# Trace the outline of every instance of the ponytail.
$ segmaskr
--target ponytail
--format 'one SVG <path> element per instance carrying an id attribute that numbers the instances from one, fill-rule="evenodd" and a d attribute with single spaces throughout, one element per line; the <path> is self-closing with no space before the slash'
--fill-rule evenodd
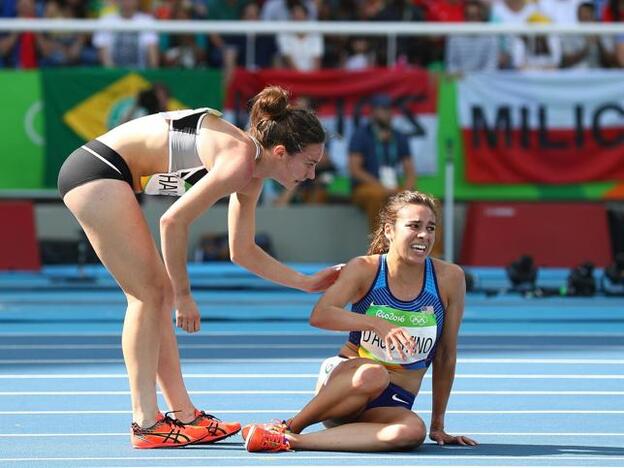
<path id="1" fill-rule="evenodd" d="M 320 144 L 325 142 L 325 132 L 320 122 L 315 114 L 308 110 L 295 108 L 289 104 L 289 93 L 284 89 L 278 86 L 269 86 L 262 91 L 253 99 L 250 114 L 249 133 L 258 140 L 263 148 L 270 148 L 276 145 L 284 145 L 288 153 L 292 155 L 300 152 L 307 146 L 311 144 Z"/>

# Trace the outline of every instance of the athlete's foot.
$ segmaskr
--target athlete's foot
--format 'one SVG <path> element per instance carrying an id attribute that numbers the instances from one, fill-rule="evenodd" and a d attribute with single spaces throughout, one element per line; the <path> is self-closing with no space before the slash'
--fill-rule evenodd
<path id="1" fill-rule="evenodd" d="M 269 423 L 257 424 L 254 423 L 243 426 L 241 430 L 241 435 L 244 441 L 245 439 L 246 441 L 250 428 L 255 425 L 260 427 L 264 429 L 282 433 L 290 432 L 289 421 L 281 420 L 277 420 L 277 419 Z"/>
<path id="2" fill-rule="evenodd" d="M 259 425 L 252 425 L 249 429 L 245 443 L 245 448 L 250 452 L 275 452 L 290 451 L 290 444 L 285 434 L 281 432 L 273 431 L 265 429 Z"/>
<path id="3" fill-rule="evenodd" d="M 133 422 L 131 426 L 131 442 L 133 447 L 139 449 L 166 448 L 181 447 L 199 442 L 210 435 L 209 430 L 205 427 L 186 425 L 175 419 L 170 418 L 167 414 L 159 413 L 157 421 L 154 425 L 144 428 Z"/>
<path id="4" fill-rule="evenodd" d="M 240 423 L 236 422 L 224 422 L 213 416 L 202 411 L 195 409 L 195 419 L 188 423 L 190 425 L 203 427 L 208 430 L 208 435 L 197 443 L 201 445 L 206 444 L 210 444 L 234 435 L 240 431 L 241 427 Z"/>

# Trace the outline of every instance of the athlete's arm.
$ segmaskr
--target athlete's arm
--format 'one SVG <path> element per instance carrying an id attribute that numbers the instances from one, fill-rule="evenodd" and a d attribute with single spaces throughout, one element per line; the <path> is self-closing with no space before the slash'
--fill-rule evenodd
<path id="1" fill-rule="evenodd" d="M 365 294 L 373 280 L 377 270 L 377 262 L 372 262 L 370 257 L 357 257 L 346 264 L 337 281 L 324 293 L 315 306 L 308 322 L 314 327 L 336 331 L 361 331 L 372 330 L 387 343 L 386 350 L 395 347 L 402 355 L 402 347 L 397 345 L 401 343 L 406 349 L 413 349 L 414 345 L 407 330 L 395 326 L 380 318 L 363 314 L 352 312 L 345 309 L 346 305 L 360 299 Z"/>
<path id="2" fill-rule="evenodd" d="M 190 308 L 197 307 L 190 301 L 190 285 L 187 269 L 187 247 L 189 226 L 196 218 L 210 207 L 218 200 L 243 187 L 251 180 L 252 168 L 247 154 L 252 150 L 243 143 L 235 141 L 217 157 L 211 170 L 203 177 L 186 193 L 175 202 L 163 215 L 160 220 L 161 246 L 164 260 L 174 291 L 177 309 L 180 303 L 185 303 Z M 181 325 L 186 331 L 195 331 L 199 329 L 199 318 L 197 313 L 191 312 L 191 323 Z"/>
<path id="3" fill-rule="evenodd" d="M 340 266 L 326 268 L 311 276 L 304 275 L 286 266 L 268 254 L 255 243 L 255 211 L 263 182 L 260 178 L 252 181 L 245 190 L 231 194 L 228 212 L 229 238 L 230 257 L 233 262 L 247 269 L 260 277 L 282 285 L 310 292 L 324 290 L 334 282 L 340 271 Z"/>
<path id="4" fill-rule="evenodd" d="M 442 273 L 439 277 L 442 290 L 441 294 L 446 297 L 444 325 L 442 335 L 438 343 L 435 357 L 433 361 L 432 390 L 432 412 L 430 428 L 430 438 L 440 444 L 476 445 L 476 442 L 464 436 L 451 436 L 444 431 L 444 418 L 455 374 L 457 343 L 457 338 L 464 308 L 465 288 L 465 275 L 461 268 L 453 264 L 445 264 L 439 267 Z"/>

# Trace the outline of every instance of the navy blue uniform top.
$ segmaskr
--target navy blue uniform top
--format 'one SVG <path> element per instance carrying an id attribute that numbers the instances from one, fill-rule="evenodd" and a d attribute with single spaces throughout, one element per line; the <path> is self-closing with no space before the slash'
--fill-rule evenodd
<path id="1" fill-rule="evenodd" d="M 433 262 L 428 256 L 425 260 L 425 265 L 422 288 L 417 296 L 413 300 L 405 301 L 396 298 L 389 289 L 388 284 L 386 255 L 379 255 L 379 264 L 377 274 L 371 287 L 363 298 L 352 305 L 352 312 L 376 316 L 406 328 L 416 340 L 417 353 L 403 362 L 399 361 L 398 354 L 393 354 L 394 359 L 388 362 L 384 356 L 385 346 L 382 339 L 371 331 L 354 331 L 349 334 L 349 342 L 357 347 L 359 355 L 380 361 L 388 367 L 400 366 L 407 369 L 419 369 L 429 367 L 435 355 L 437 344 L 443 330 L 445 310 L 440 296 Z"/>

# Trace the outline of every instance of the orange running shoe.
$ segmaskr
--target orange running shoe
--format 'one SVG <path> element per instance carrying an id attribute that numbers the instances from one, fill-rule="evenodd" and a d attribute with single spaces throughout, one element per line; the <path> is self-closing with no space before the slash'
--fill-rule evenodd
<path id="1" fill-rule="evenodd" d="M 160 412 L 156 423 L 150 427 L 144 428 L 133 422 L 131 426 L 131 442 L 133 447 L 139 449 L 166 448 L 181 447 L 198 442 L 210 435 L 209 431 L 204 427 L 185 425 L 179 421 L 168 416 L 171 413 L 162 414 Z"/>
<path id="2" fill-rule="evenodd" d="M 188 425 L 205 427 L 208 431 L 208 435 L 197 443 L 201 445 L 209 444 L 226 438 L 236 434 L 240 431 L 241 427 L 240 423 L 236 422 L 224 422 L 214 416 L 199 410 L 195 409 L 195 419 L 188 423 Z"/>
<path id="3" fill-rule="evenodd" d="M 248 436 L 245 442 L 245 448 L 250 452 L 275 452 L 290 451 L 290 444 L 284 433 L 268 430 L 263 428 L 258 425 L 252 425 L 248 432 Z"/>
<path id="4" fill-rule="evenodd" d="M 285 433 L 290 431 L 289 425 L 287 421 L 276 419 L 269 423 L 257 424 L 248 424 L 242 427 L 241 433 L 242 439 L 246 441 L 248 433 L 252 426 L 256 425 L 261 427 L 264 429 L 273 431 L 281 433 Z"/>

